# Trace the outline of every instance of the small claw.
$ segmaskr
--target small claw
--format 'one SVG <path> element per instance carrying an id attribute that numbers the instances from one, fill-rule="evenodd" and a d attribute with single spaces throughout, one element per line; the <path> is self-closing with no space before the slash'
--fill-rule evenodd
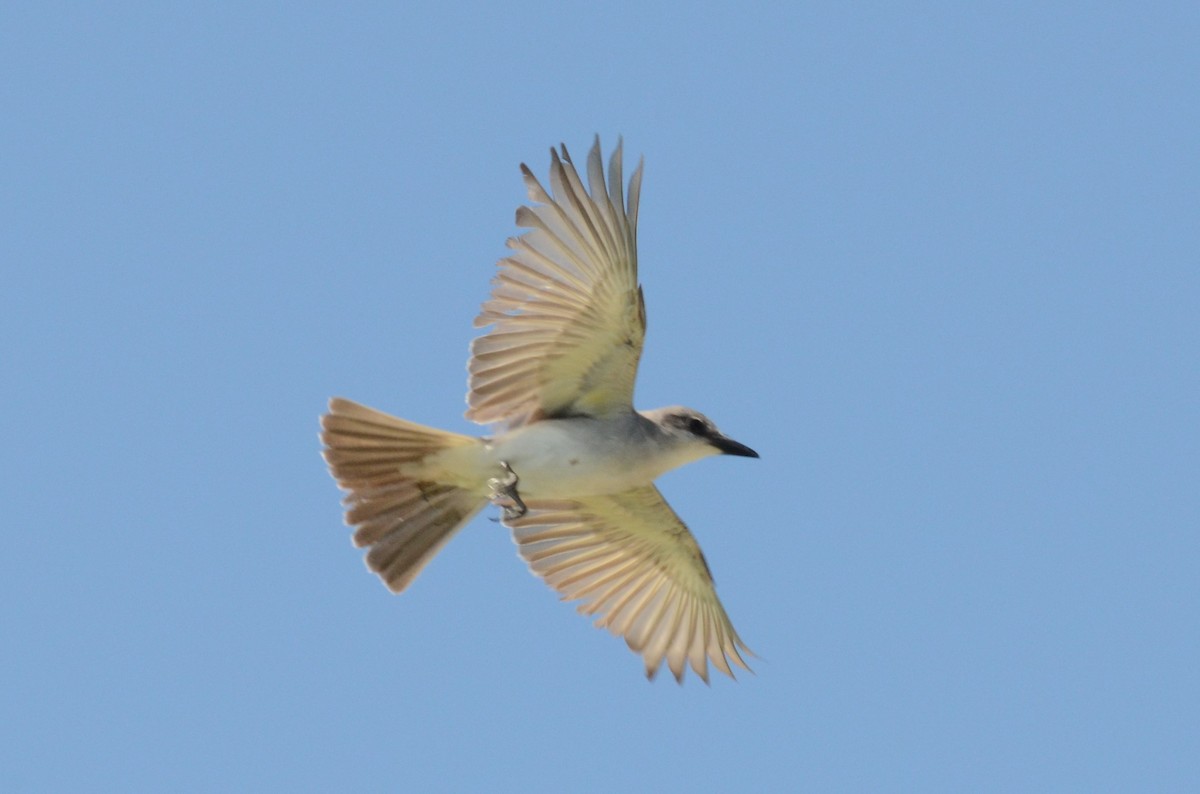
<path id="1" fill-rule="evenodd" d="M 507 461 L 501 461 L 500 465 L 506 473 L 503 478 L 490 478 L 487 483 L 491 494 L 489 498 L 491 502 L 503 509 L 503 521 L 511 521 L 524 515 L 529 511 L 516 489 L 520 479 Z"/>

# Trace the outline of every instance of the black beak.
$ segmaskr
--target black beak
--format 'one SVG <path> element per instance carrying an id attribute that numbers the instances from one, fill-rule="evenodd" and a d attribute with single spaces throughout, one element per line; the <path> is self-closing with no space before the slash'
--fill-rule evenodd
<path id="1" fill-rule="evenodd" d="M 709 440 L 711 444 L 724 454 L 745 457 L 758 458 L 759 454 L 747 446 L 724 436 L 717 436 Z"/>

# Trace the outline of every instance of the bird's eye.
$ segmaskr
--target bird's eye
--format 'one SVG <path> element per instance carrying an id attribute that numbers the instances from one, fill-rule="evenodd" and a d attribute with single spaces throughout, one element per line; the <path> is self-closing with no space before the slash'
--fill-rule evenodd
<path id="1" fill-rule="evenodd" d="M 707 435 L 707 429 L 705 423 L 697 418 L 693 417 L 688 419 L 687 424 L 688 431 L 694 435 L 700 436 Z"/>

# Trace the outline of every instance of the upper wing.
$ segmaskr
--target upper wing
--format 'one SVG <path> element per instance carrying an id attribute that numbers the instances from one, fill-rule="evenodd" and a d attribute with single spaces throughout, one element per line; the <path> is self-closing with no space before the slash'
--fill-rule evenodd
<path id="1" fill-rule="evenodd" d="M 517 225 L 531 230 L 506 242 L 514 254 L 501 261 L 490 299 L 484 303 L 474 326 L 494 326 L 471 345 L 467 418 L 480 423 L 503 421 L 515 426 L 534 416 L 581 414 L 599 415 L 632 408 L 632 392 L 645 332 L 645 310 L 637 279 L 636 224 L 642 169 L 640 162 L 630 181 L 627 202 L 622 200 L 622 149 L 619 143 L 610 160 L 606 185 L 598 136 L 588 156 L 586 191 L 565 147 L 551 153 L 550 187 L 548 194 L 526 165 L 521 166 L 530 199 L 536 204 L 517 209 Z"/>
<path id="2" fill-rule="evenodd" d="M 642 654 L 648 677 L 653 677 L 664 659 L 677 680 L 682 682 L 686 662 L 703 680 L 708 681 L 707 659 L 727 675 L 733 676 L 728 660 L 749 671 L 738 650 L 749 651 L 738 636 L 717 597 L 710 572 L 696 540 L 654 486 L 648 486 L 617 494 L 557 502 L 529 500 L 526 515 L 508 522 L 521 553 L 532 569 L 567 600 L 583 600 L 578 611 L 599 616 L 596 624 L 624 637 L 631 649 Z"/>

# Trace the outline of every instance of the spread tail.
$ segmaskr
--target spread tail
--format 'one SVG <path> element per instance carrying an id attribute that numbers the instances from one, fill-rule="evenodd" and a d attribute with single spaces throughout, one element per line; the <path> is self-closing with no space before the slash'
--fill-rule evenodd
<path id="1" fill-rule="evenodd" d="M 333 477 L 347 493 L 344 499 L 346 524 L 355 527 L 354 542 L 357 547 L 370 547 L 365 559 L 369 568 L 380 576 L 392 592 L 401 593 L 448 540 L 488 503 L 484 497 L 454 485 L 423 479 L 420 464 L 428 455 L 452 448 L 478 443 L 476 439 L 411 423 L 342 398 L 331 399 L 328 413 L 321 418 L 323 454 Z"/>

